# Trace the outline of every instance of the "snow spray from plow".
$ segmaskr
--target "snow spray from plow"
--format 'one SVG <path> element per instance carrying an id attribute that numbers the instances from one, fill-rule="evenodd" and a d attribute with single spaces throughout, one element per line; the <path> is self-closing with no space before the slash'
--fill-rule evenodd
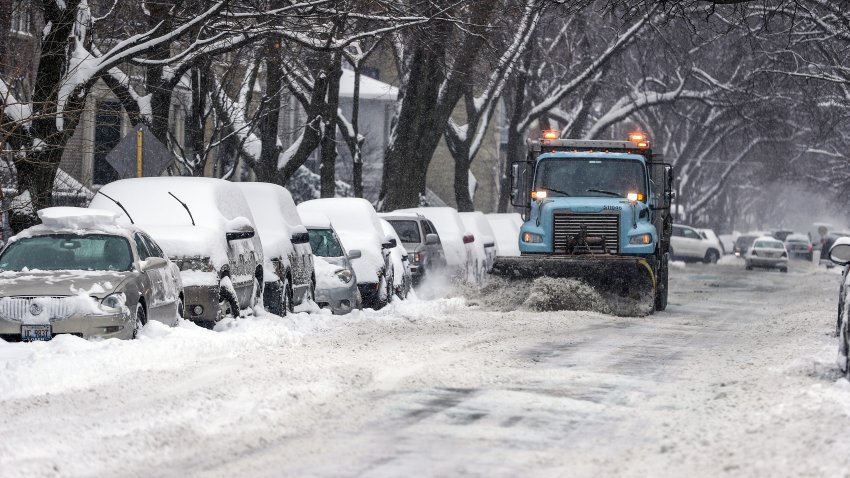
<path id="1" fill-rule="evenodd" d="M 490 290 L 482 291 L 484 301 L 492 304 L 499 308 L 509 308 L 511 302 L 517 306 L 543 311 L 560 310 L 590 310 L 623 316 L 644 316 L 653 313 L 656 279 L 651 266 L 645 259 L 619 256 L 535 257 L 499 257 L 493 267 L 493 273 L 505 279 L 493 281 Z"/>

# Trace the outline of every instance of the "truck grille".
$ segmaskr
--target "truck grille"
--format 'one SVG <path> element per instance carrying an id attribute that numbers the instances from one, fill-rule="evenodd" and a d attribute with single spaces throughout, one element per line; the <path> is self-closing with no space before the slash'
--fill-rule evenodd
<path id="1" fill-rule="evenodd" d="M 0 318 L 8 320 L 20 321 L 37 318 L 44 319 L 64 319 L 70 316 L 74 312 L 73 298 L 63 297 L 35 297 L 18 296 L 14 297 L 4 297 L 0 298 Z M 32 314 L 36 310 L 40 312 L 37 314 Z M 36 304 L 35 308 L 30 307 L 34 304 Z"/>
<path id="2" fill-rule="evenodd" d="M 588 237 L 596 237 L 605 236 L 604 246 L 598 245 L 587 248 L 583 246 L 575 253 L 611 253 L 615 254 L 619 252 L 619 214 L 592 214 L 558 213 L 553 217 L 554 231 L 554 254 L 568 254 L 568 238 L 579 234 L 583 225 L 586 227 L 586 233 Z"/>

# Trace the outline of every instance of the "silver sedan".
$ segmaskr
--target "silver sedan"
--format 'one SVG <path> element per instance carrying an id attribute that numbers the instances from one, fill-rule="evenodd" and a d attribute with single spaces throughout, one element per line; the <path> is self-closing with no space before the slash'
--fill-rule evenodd
<path id="1" fill-rule="evenodd" d="M 11 239 L 0 255 L 0 338 L 7 341 L 26 341 L 49 340 L 59 334 L 70 334 L 85 338 L 109 338 L 132 339 L 149 319 L 175 325 L 182 314 L 182 288 L 178 267 L 163 255 L 158 246 L 141 231 L 133 227 L 103 226 L 90 226 L 82 229 L 70 227 L 51 227 L 40 225 L 31 228 Z"/>

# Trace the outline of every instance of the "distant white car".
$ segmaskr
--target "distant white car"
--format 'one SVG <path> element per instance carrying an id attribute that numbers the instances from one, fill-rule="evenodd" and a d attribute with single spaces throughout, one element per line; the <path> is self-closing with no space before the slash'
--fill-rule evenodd
<path id="1" fill-rule="evenodd" d="M 688 226 L 678 225 L 673 225 L 673 230 L 671 240 L 672 253 L 674 258 L 684 260 L 697 260 L 709 263 L 716 263 L 721 255 L 721 248 L 719 241 L 706 239 L 697 229 Z"/>
<path id="2" fill-rule="evenodd" d="M 475 272 L 477 281 L 480 283 L 486 280 L 488 274 L 492 269 L 493 263 L 497 255 L 497 247 L 495 241 L 494 233 L 489 223 L 482 212 L 477 211 L 475 212 L 463 212 L 459 214 L 467 231 L 473 234 L 476 239 L 473 243 L 477 255 L 479 259 L 478 268 Z"/>
<path id="3" fill-rule="evenodd" d="M 516 257 L 520 256 L 519 243 L 519 239 L 520 229 L 523 222 L 521 216 L 516 213 L 494 213 L 485 215 L 494 233 L 494 237 L 497 245 L 497 256 L 503 256 Z"/>
<path id="4" fill-rule="evenodd" d="M 445 207 L 421 207 L 419 208 L 404 209 L 394 212 L 401 212 L 418 213 L 424 216 L 432 222 L 436 228 L 444 250 L 447 266 L 453 278 L 465 282 L 475 280 L 473 272 L 477 270 L 476 259 L 477 255 L 473 248 L 472 244 L 475 240 L 474 235 L 467 232 L 462 220 L 455 208 Z"/>
<path id="5" fill-rule="evenodd" d="M 384 219 L 380 219 L 381 224 L 385 233 L 395 241 L 396 245 L 390 249 L 390 257 L 392 261 L 394 279 L 393 284 L 395 295 L 402 299 L 406 299 L 412 286 L 412 280 L 410 263 L 408 254 L 401 240 L 392 225 Z"/>
<path id="6" fill-rule="evenodd" d="M 744 256 L 747 270 L 752 270 L 756 267 L 763 268 L 777 268 L 782 272 L 787 272 L 788 268 L 788 254 L 784 244 L 780 241 L 770 236 L 761 236 L 754 241 L 752 246 L 746 251 Z"/>
<path id="7" fill-rule="evenodd" d="M 727 254 L 727 251 L 723 243 L 713 229 L 701 228 L 697 230 L 704 239 L 714 243 L 720 252 L 721 256 Z"/>

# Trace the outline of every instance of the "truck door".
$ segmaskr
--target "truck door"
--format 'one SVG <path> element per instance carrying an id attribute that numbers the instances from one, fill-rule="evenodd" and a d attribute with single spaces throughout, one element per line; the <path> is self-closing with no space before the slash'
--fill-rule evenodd
<path id="1" fill-rule="evenodd" d="M 534 163 L 530 157 L 525 161 L 517 161 L 512 164 L 511 175 L 511 204 L 515 207 L 520 210 L 524 220 L 528 221 L 530 213 L 530 195 L 533 178 L 533 171 Z"/>

